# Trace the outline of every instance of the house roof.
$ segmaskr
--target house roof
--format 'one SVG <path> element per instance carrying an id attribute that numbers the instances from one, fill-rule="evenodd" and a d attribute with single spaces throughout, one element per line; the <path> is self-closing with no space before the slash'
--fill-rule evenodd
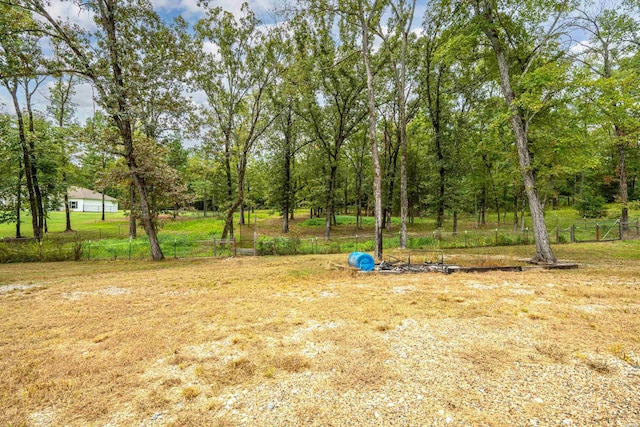
<path id="1" fill-rule="evenodd" d="M 78 199 L 87 199 L 102 200 L 102 193 L 99 193 L 92 190 L 80 187 L 70 187 L 68 191 L 68 197 Z M 104 199 L 110 201 L 116 201 L 118 200 L 105 194 Z"/>

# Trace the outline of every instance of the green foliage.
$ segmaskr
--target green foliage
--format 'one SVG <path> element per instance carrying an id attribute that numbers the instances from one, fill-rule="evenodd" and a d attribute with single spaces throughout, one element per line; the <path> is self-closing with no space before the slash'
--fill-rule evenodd
<path id="1" fill-rule="evenodd" d="M 343 225 L 356 225 L 357 218 L 355 216 L 341 215 L 336 215 L 336 222 L 338 226 Z M 300 226 L 307 227 L 315 227 L 324 226 L 326 220 L 323 216 L 319 218 L 310 218 L 301 223 Z M 375 218 L 371 217 L 361 217 L 360 219 L 362 225 L 375 225 Z M 400 219 L 396 217 L 392 217 L 391 221 L 393 225 L 394 224 L 400 224 Z"/>
<path id="2" fill-rule="evenodd" d="M 582 195 L 575 206 L 580 215 L 586 218 L 601 218 L 606 213 L 604 197 L 589 187 L 584 189 Z"/>

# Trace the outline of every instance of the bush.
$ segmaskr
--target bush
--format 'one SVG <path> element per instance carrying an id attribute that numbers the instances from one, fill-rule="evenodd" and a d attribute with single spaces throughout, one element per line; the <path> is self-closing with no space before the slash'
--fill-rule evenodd
<path id="1" fill-rule="evenodd" d="M 582 198 L 578 200 L 575 206 L 581 216 L 588 218 L 600 218 L 606 213 L 605 205 L 605 201 L 604 197 L 589 188 L 585 188 L 582 195 Z"/>
<path id="2" fill-rule="evenodd" d="M 301 243 L 299 238 L 290 238 L 268 237 L 259 237 L 257 244 L 257 251 L 258 255 L 290 255 L 299 254 Z"/>

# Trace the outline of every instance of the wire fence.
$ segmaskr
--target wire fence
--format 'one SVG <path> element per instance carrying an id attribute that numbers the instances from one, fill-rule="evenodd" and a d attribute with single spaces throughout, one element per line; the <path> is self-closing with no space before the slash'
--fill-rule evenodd
<path id="1" fill-rule="evenodd" d="M 374 251 L 375 239 L 374 234 L 360 234 L 336 237 L 329 240 L 319 237 L 285 237 L 261 235 L 256 231 L 249 237 L 223 240 L 216 236 L 198 237 L 191 235 L 164 234 L 159 236 L 161 248 L 166 257 L 180 258 L 279 255 L 348 253 L 356 251 L 369 252 Z M 126 238 L 88 239 L 82 234 L 64 234 L 47 235 L 40 243 L 34 239 L 5 239 L 0 242 L 0 262 L 56 261 L 67 260 L 140 260 L 149 258 L 149 241 L 144 237 L 134 239 Z M 407 248 L 433 250 L 497 246 L 525 245 L 534 243 L 534 237 L 529 228 L 517 231 L 505 228 L 485 229 L 479 228 L 455 232 L 437 229 L 429 233 L 412 233 L 408 235 Z M 558 225 L 549 229 L 549 236 L 552 242 L 557 244 L 619 240 L 640 238 L 639 219 L 625 223 L 618 221 L 584 222 L 563 226 Z M 399 233 L 385 233 L 383 243 L 385 250 L 400 247 Z"/>

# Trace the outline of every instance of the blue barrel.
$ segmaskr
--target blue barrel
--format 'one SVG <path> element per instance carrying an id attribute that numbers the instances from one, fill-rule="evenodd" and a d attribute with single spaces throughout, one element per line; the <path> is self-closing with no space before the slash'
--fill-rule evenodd
<path id="1" fill-rule="evenodd" d="M 375 265 L 374 258 L 370 255 L 366 253 L 358 252 L 352 252 L 348 258 L 348 262 L 349 266 L 354 267 L 366 272 L 373 270 Z"/>

